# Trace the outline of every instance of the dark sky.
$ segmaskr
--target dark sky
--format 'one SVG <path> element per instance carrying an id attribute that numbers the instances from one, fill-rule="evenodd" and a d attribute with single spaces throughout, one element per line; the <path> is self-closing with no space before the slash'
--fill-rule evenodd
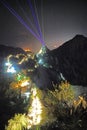
<path id="1" fill-rule="evenodd" d="M 35 0 L 36 5 L 34 4 L 34 0 L 31 0 L 33 6 L 35 7 L 36 7 L 38 16 L 40 25 L 42 30 L 44 39 L 46 44 L 50 49 L 54 49 L 54 48 L 59 46 L 66 41 L 71 39 L 72 38 L 77 34 L 81 34 L 87 36 L 87 4 L 86 0 Z M 0 1 L 0 45 L 1 44 L 9 45 L 14 46 L 16 46 L 24 48 L 30 48 L 35 52 L 39 50 L 41 46 L 41 44 L 25 27 L 18 21 L 16 17 L 11 14 L 3 5 Z M 31 20 L 33 25 L 35 26 L 34 20 L 33 19 L 31 11 L 30 13 L 30 8 L 27 3 L 27 0 L 5 0 L 11 5 L 12 9 L 13 7 L 17 13 L 26 21 L 26 20 L 25 16 L 20 8 L 20 4 L 24 10 L 25 8 L 26 13 Z M 28 25 L 31 27 L 31 26 L 29 23 Z M 4 0 L 0 0 L 1 1 L 5 1 Z"/>

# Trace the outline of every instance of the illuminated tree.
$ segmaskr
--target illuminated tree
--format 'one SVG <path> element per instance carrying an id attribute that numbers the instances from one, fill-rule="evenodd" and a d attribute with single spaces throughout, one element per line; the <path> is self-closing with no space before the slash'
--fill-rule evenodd
<path id="1" fill-rule="evenodd" d="M 42 107 L 39 97 L 37 95 L 37 90 L 38 89 L 34 88 L 32 90 L 32 100 L 31 105 L 29 109 L 28 113 L 27 117 L 28 115 L 28 129 L 35 126 L 39 125 L 42 119 L 41 115 L 42 113 Z"/>

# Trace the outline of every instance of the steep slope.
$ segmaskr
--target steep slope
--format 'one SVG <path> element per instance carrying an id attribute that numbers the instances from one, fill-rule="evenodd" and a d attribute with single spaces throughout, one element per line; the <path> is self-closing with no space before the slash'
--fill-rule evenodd
<path id="1" fill-rule="evenodd" d="M 51 57 L 53 57 L 54 61 L 54 67 L 62 73 L 66 80 L 67 79 L 71 84 L 80 85 L 85 85 L 83 86 L 87 85 L 87 38 L 81 35 L 76 35 L 74 38 L 69 41 L 68 41 L 58 48 L 54 50 L 50 51 L 48 55 Z"/>

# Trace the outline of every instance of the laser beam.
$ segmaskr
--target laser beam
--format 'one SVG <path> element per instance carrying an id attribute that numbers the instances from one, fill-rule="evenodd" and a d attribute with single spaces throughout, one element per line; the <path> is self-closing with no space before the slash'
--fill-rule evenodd
<path id="1" fill-rule="evenodd" d="M 43 46 L 43 40 L 35 34 L 32 30 L 21 17 L 22 16 L 18 15 L 18 13 L 5 1 L 0 0 L 3 5 L 15 16 L 22 25 L 24 25 L 27 30 L 39 41 L 40 41 L 40 42 Z"/>
<path id="2" fill-rule="evenodd" d="M 42 41 L 43 46 L 45 44 L 43 39 L 42 34 L 40 27 L 38 23 L 38 19 L 37 18 L 33 7 L 30 0 L 27 0 L 29 6 L 31 10 L 34 21 L 38 31 L 41 39 L 42 39 L 43 43 Z"/>
<path id="3" fill-rule="evenodd" d="M 16 0 L 19 7 L 23 13 L 25 17 L 30 24 L 33 30 L 36 34 L 38 37 L 39 35 L 35 27 L 28 16 L 24 8 L 23 9 L 19 2 L 20 1 Z"/>

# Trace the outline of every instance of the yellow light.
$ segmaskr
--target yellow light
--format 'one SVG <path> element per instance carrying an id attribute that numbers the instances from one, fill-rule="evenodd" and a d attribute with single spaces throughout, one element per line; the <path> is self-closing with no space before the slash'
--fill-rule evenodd
<path id="1" fill-rule="evenodd" d="M 36 88 L 33 88 L 32 91 L 33 97 L 37 95 L 37 93 Z"/>
<path id="2" fill-rule="evenodd" d="M 24 58 L 17 64 L 21 64 L 26 60 Z"/>
<path id="3" fill-rule="evenodd" d="M 39 55 L 40 54 L 43 52 L 42 49 L 39 51 Z"/>
<path id="4" fill-rule="evenodd" d="M 24 81 L 21 83 L 21 87 L 24 87 L 30 84 L 29 83 L 26 79 L 26 81 Z"/>
<path id="5" fill-rule="evenodd" d="M 28 61 L 28 57 L 24 56 L 26 57 L 23 57 L 21 61 L 20 60 L 18 64 L 22 64 L 23 62 Z"/>
<path id="6" fill-rule="evenodd" d="M 24 49 L 25 52 L 31 52 L 31 49 L 29 48 Z"/>

